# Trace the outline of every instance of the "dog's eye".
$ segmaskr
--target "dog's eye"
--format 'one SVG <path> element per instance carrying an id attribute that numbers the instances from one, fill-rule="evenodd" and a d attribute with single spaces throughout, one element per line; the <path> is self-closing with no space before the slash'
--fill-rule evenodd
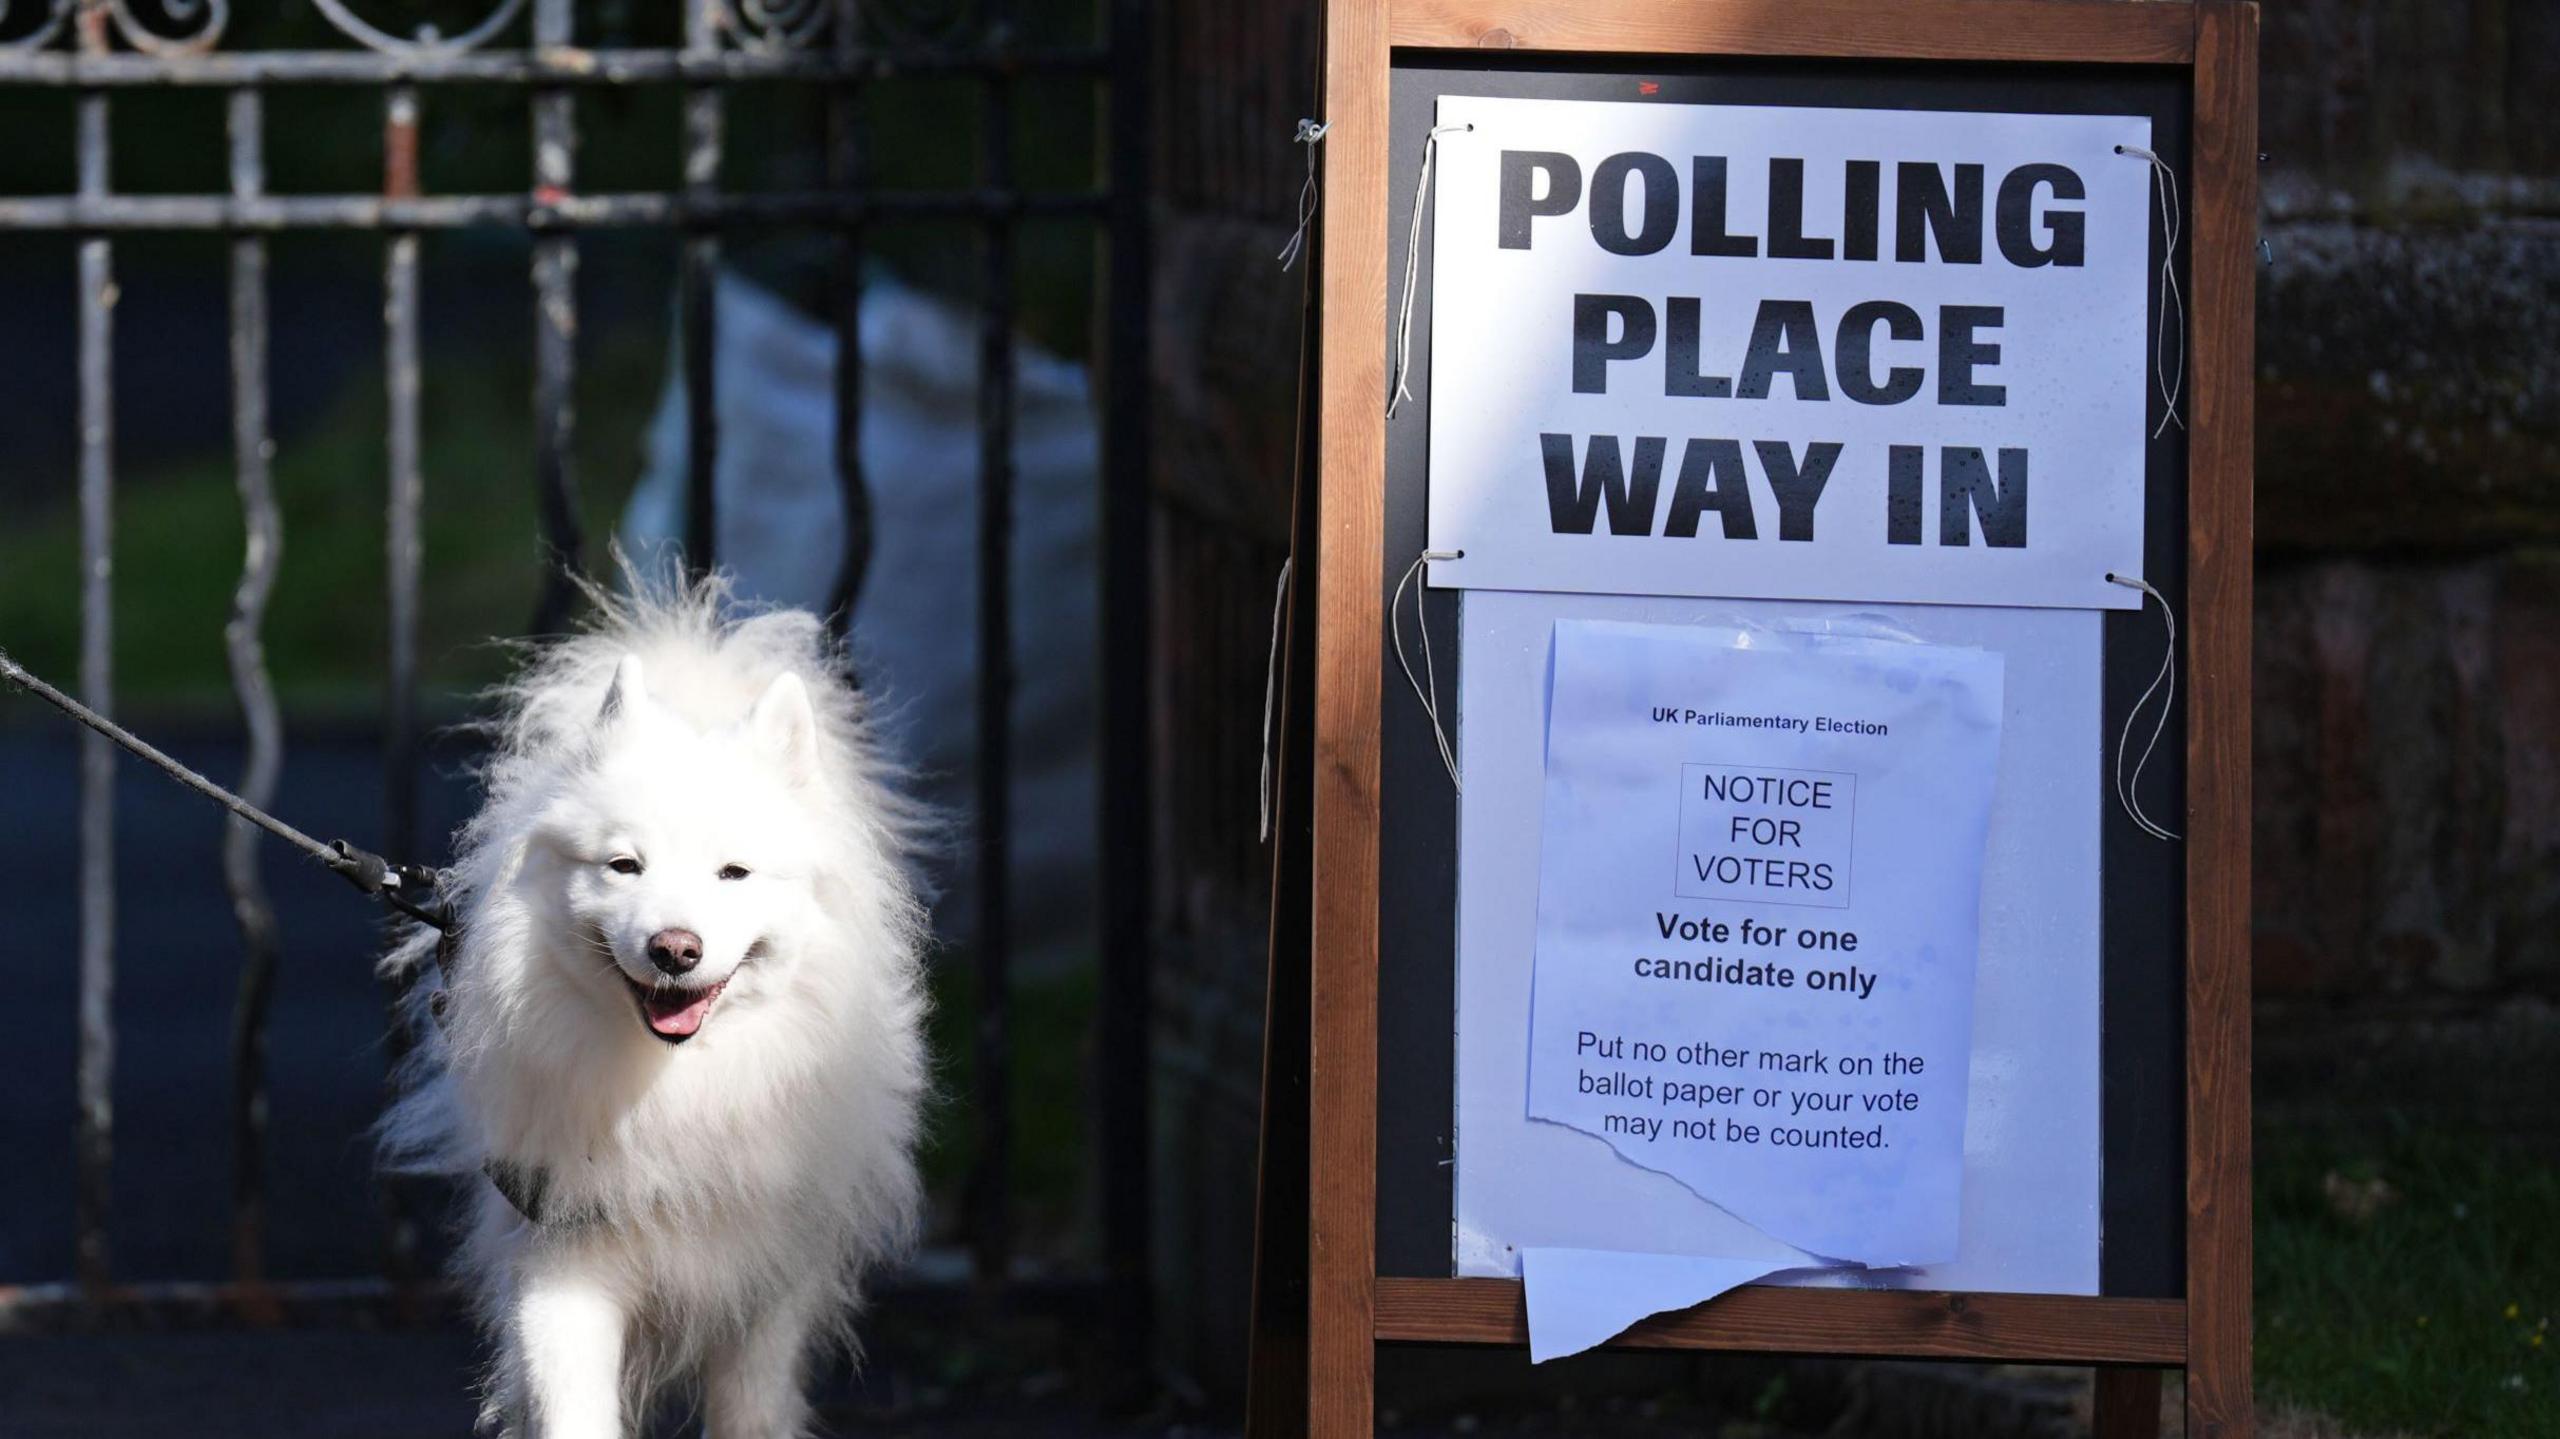
<path id="1" fill-rule="evenodd" d="M 608 860 L 607 867 L 615 873 L 623 875 L 636 875 L 642 872 L 643 866 L 637 857 L 626 855 L 619 855 Z"/>
<path id="2" fill-rule="evenodd" d="M 742 880 L 748 876 L 750 872 L 747 868 L 738 864 L 732 863 L 723 866 L 718 872 L 718 878 L 724 881 Z"/>

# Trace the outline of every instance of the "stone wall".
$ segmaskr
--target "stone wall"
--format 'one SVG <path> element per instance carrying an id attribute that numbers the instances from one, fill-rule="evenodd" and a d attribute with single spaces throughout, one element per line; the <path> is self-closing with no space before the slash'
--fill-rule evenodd
<path id="1" fill-rule="evenodd" d="M 2256 905 L 2260 994 L 2358 1008 L 2433 1002 L 2456 1007 L 2560 982 L 2560 555 L 2560 135 L 2548 98 L 2560 81 L 2560 0 L 2288 0 L 2266 8 L 2261 63 L 2266 233 L 2274 262 L 2262 271 L 2259 309 Z"/>

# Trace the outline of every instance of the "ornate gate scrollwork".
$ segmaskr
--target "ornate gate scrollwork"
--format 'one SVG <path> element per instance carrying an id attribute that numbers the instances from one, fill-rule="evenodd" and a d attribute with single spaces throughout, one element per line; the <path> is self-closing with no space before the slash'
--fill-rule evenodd
<path id="1" fill-rule="evenodd" d="M 505 30 L 525 8 L 526 0 L 503 0 L 481 20 L 450 37 L 431 24 L 422 24 L 405 39 L 367 21 L 352 10 L 345 0 L 311 0 L 320 13 L 336 29 L 369 48 L 385 54 L 419 56 L 445 54 L 475 49 Z"/>
<path id="2" fill-rule="evenodd" d="M 62 35 L 74 17 L 86 9 L 101 16 L 114 35 L 135 51 L 165 59 L 209 51 L 219 40 L 229 20 L 229 0 L 0 0 L 0 37 L 0 51 L 41 51 Z"/>

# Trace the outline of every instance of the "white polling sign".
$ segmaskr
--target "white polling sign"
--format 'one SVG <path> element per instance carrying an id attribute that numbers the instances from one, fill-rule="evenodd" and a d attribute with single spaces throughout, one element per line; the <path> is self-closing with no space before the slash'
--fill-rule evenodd
<path id="1" fill-rule="evenodd" d="M 2147 117 L 1957 113 L 1443 96 L 1440 100 L 1430 325 L 1429 548 L 1429 584 L 1480 589 L 2132 609 L 2141 596 L 2105 576 L 2142 573 L 2151 224 Z"/>
<path id="2" fill-rule="evenodd" d="M 1770 634 L 1706 627 L 1560 621 L 1555 625 L 1529 1053 L 1528 1115 L 1595 1135 L 1632 1163 L 1665 1173 L 1774 1238 L 1821 1259 L 1881 1267 L 1942 1263 L 1957 1254 L 1981 880 L 2002 726 L 2003 659 L 1993 651 L 1885 640 Z"/>

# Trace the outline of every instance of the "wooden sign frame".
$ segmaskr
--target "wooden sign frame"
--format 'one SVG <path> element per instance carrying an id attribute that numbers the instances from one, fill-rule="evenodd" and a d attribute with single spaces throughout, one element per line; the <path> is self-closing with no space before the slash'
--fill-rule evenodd
<path id="1" fill-rule="evenodd" d="M 1381 741 L 1389 229 L 1391 62 L 1491 48 L 1585 56 L 1834 58 L 2064 65 L 2121 64 L 2187 71 L 2192 99 L 2188 536 L 2185 1061 L 2185 1297 L 2176 1299 L 1754 1287 L 1637 1325 L 1617 1346 L 2046 1362 L 2100 1366 L 2099 1435 L 2153 1434 L 2162 1369 L 2183 1368 L 2188 1435 L 2241 1437 L 2252 1432 L 2249 949 L 2252 342 L 2258 7 L 2230 0 L 1325 0 L 1322 163 L 1316 495 L 1299 553 L 1312 563 L 1313 743 L 1299 782 L 1311 808 L 1308 933 L 1304 1362 L 1279 1367 L 1312 1435 L 1372 1433 L 1375 1345 L 1390 1341 L 1523 1345 L 1524 1299 L 1515 1280 L 1380 1277 L 1377 1260 Z M 1274 1284 L 1267 1227 L 1296 1220 L 1266 1189 L 1264 1285 Z M 1257 1430 L 1277 1426 L 1257 1400 Z"/>

